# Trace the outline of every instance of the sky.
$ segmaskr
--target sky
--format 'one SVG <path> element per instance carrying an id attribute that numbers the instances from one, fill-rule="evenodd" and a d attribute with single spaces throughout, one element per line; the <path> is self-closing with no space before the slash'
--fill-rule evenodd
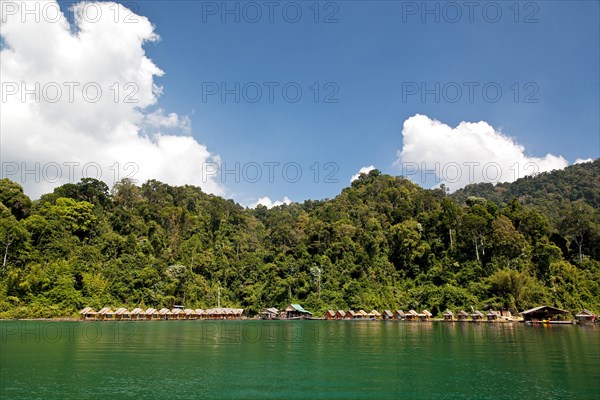
<path id="1" fill-rule="evenodd" d="M 469 2 L 403 1 L 148 1 L 91 2 L 1 0 L 0 5 L 0 141 L 1 175 L 21 184 L 32 199 L 84 176 L 102 179 L 111 187 L 122 177 L 141 183 L 153 178 L 173 185 L 191 184 L 249 207 L 334 197 L 360 173 L 376 168 L 386 174 L 405 176 L 424 187 L 446 186 L 452 191 L 474 182 L 502 182 L 600 157 L 600 3 L 596 1 Z"/>

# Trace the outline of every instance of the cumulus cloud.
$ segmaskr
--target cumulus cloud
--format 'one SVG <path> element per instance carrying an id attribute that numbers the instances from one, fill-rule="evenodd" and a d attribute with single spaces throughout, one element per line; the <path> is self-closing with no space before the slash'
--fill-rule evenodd
<path id="1" fill-rule="evenodd" d="M 160 108 L 153 112 L 146 113 L 144 117 L 143 126 L 146 131 L 166 130 L 171 131 L 172 129 L 175 133 L 179 132 L 187 134 L 191 133 L 191 119 L 187 116 L 180 116 L 176 113 L 172 112 L 167 115 L 163 109 Z"/>
<path id="2" fill-rule="evenodd" d="M 259 205 L 262 205 L 269 209 L 285 204 L 287 205 L 292 203 L 292 199 L 291 201 L 287 196 L 284 196 L 284 199 L 281 201 L 277 201 L 273 202 L 269 197 L 263 197 L 258 199 L 258 201 L 250 205 L 249 208 L 255 208 Z"/>
<path id="3" fill-rule="evenodd" d="M 106 2 L 77 4 L 72 7 L 73 27 L 54 0 L 36 2 L 40 15 L 25 13 L 24 7 L 31 11 L 33 2 L 11 2 L 10 10 L 3 9 L 1 36 L 3 43 L 0 53 L 2 115 L 0 120 L 2 176 L 20 182 L 30 196 L 35 197 L 67 182 L 77 182 L 83 176 L 99 178 L 111 186 L 119 179 L 129 177 L 141 182 L 154 178 L 174 185 L 187 184 L 197 185 L 207 192 L 221 195 L 224 191 L 213 175 L 206 174 L 203 167 L 211 162 L 218 162 L 219 158 L 191 136 L 190 119 L 159 109 L 150 113 L 163 89 L 154 82 L 164 73 L 145 55 L 144 44 L 159 40 L 148 18 L 136 15 L 121 5 Z"/>
<path id="4" fill-rule="evenodd" d="M 487 182 L 493 183 L 513 181 L 521 177 L 541 172 L 565 168 L 568 164 L 565 158 L 551 154 L 539 158 L 527 155 L 523 146 L 485 122 L 481 121 L 476 123 L 462 122 L 454 128 L 424 115 L 418 114 L 404 121 L 403 132 L 403 147 L 397 154 L 395 165 L 401 169 L 401 174 L 420 184 L 444 184 L 451 190 L 459 189 L 470 183 Z"/>
<path id="5" fill-rule="evenodd" d="M 574 164 L 578 164 L 591 162 L 595 161 L 591 158 L 583 159 L 579 158 L 575 160 Z"/>
<path id="6" fill-rule="evenodd" d="M 363 167 L 356 173 L 356 174 L 352 176 L 350 182 L 352 182 L 359 178 L 360 174 L 367 174 L 371 171 L 375 169 L 376 168 L 372 165 L 369 166 Z"/>

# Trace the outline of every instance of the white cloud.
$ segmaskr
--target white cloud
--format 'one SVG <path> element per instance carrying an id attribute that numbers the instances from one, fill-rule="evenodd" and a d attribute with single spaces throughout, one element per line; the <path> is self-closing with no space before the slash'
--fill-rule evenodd
<path id="1" fill-rule="evenodd" d="M 187 116 L 180 116 L 176 113 L 172 112 L 167 115 L 163 109 L 160 108 L 155 111 L 150 113 L 146 113 L 144 117 L 144 128 L 149 131 L 165 129 L 169 130 L 173 130 L 176 132 L 191 133 L 191 119 Z"/>
<path id="2" fill-rule="evenodd" d="M 249 208 L 255 208 L 259 205 L 262 205 L 269 209 L 285 204 L 287 205 L 292 203 L 292 199 L 291 201 L 287 196 L 284 196 L 284 199 L 281 201 L 277 201 L 273 202 L 269 197 L 263 197 L 258 199 L 258 201 L 247 207 Z"/>
<path id="3" fill-rule="evenodd" d="M 352 176 L 350 182 L 352 182 L 359 178 L 360 174 L 365 173 L 363 174 L 367 174 L 371 171 L 375 169 L 376 168 L 372 165 L 364 167 L 362 167 L 358 172 L 358 173 Z"/>
<path id="4" fill-rule="evenodd" d="M 418 114 L 404 121 L 403 132 L 403 147 L 398 153 L 398 158 L 395 163 L 401 170 L 401 174 L 420 184 L 431 183 L 436 184 L 443 183 L 453 191 L 470 183 L 483 182 L 510 182 L 526 175 L 567 167 L 568 163 L 563 157 L 549 154 L 543 157 L 534 157 L 526 155 L 524 147 L 483 121 L 475 123 L 463 122 L 454 128 L 426 116 Z"/>
<path id="5" fill-rule="evenodd" d="M 79 181 L 81 176 L 99 177 L 111 187 L 118 179 L 129 176 L 141 182 L 154 178 L 173 185 L 187 184 L 197 185 L 207 192 L 221 195 L 224 191 L 214 174 L 207 174 L 203 167 L 209 162 L 218 162 L 219 158 L 191 136 L 191 123 L 189 119 L 160 109 L 149 113 L 148 108 L 156 103 L 163 89 L 154 82 L 164 73 L 145 55 L 143 44 L 158 40 L 153 26 L 147 18 L 135 15 L 121 5 L 110 3 L 81 3 L 73 6 L 74 30 L 63 14 L 53 14 L 47 10 L 59 10 L 55 0 L 39 1 L 40 16 L 25 14 L 21 8 L 26 3 L 33 9 L 32 2 L 11 2 L 11 10 L 3 15 L 2 28 L 3 46 L 0 53 L 2 115 L 0 120 L 2 175 L 23 185 L 27 194 L 35 198 L 61 184 Z M 34 94 L 27 94 L 23 89 L 31 90 Z"/>
<path id="6" fill-rule="evenodd" d="M 591 158 L 583 159 L 579 158 L 575 160 L 574 164 L 578 164 L 591 162 L 595 161 Z"/>

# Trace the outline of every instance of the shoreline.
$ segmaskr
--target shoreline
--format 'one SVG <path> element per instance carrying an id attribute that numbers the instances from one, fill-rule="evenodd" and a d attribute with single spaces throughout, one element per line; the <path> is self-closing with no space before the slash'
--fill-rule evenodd
<path id="1" fill-rule="evenodd" d="M 456 320 L 450 321 L 442 319 L 432 319 L 424 321 L 416 320 L 407 320 L 391 319 L 387 320 L 381 319 L 343 319 L 337 320 L 333 319 L 329 319 L 306 319 L 306 321 L 325 321 L 348 322 L 391 322 L 417 324 L 426 323 L 454 323 L 461 324 L 465 323 L 474 324 L 508 324 L 519 323 L 527 325 L 592 325 L 596 323 L 582 323 L 576 320 L 564 321 L 549 321 L 547 322 L 537 321 L 533 323 L 521 319 L 515 320 L 468 320 L 462 321 Z M 5 321 L 12 322 L 89 322 L 152 322 L 171 321 L 175 322 L 188 321 L 205 321 L 209 322 L 220 321 L 263 321 L 267 322 L 280 321 L 299 321 L 296 319 L 271 319 L 249 318 L 213 319 L 186 319 L 182 320 L 174 319 L 146 320 L 148 319 L 94 320 L 71 317 L 57 317 L 55 318 L 32 318 L 4 319 L 0 318 L 0 323 Z"/>

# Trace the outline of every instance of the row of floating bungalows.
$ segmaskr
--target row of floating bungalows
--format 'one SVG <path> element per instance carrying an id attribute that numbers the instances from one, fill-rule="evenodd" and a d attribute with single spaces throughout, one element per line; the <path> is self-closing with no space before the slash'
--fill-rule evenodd
<path id="1" fill-rule="evenodd" d="M 392 310 L 385 310 L 380 314 L 376 309 L 368 313 L 364 310 L 360 310 L 356 312 L 352 310 L 347 311 L 339 310 L 338 311 L 330 310 L 326 311 L 324 318 L 330 320 L 359 320 L 363 319 L 372 320 L 398 320 L 429 321 L 433 316 L 428 310 L 424 310 L 420 313 L 412 309 L 407 312 L 400 310 L 390 311 Z M 462 310 L 456 315 L 451 311 L 447 310 L 443 315 L 445 321 L 465 321 L 469 320 L 476 321 L 481 321 L 486 319 L 490 321 L 498 320 L 503 315 L 499 312 L 491 309 L 486 315 L 479 311 L 475 311 L 470 314 Z"/>
<path id="2" fill-rule="evenodd" d="M 140 308 L 135 308 L 131 311 L 124 308 L 119 308 L 113 311 L 110 307 L 103 308 L 96 312 L 92 307 L 86 307 L 79 312 L 80 319 L 93 321 L 110 320 L 128 320 L 187 320 L 210 319 L 238 319 L 242 317 L 243 309 L 227 308 L 216 308 L 204 310 L 203 309 L 175 308 L 171 309 L 163 308 L 159 310 L 152 308 L 144 310 Z"/>
<path id="3" fill-rule="evenodd" d="M 432 314 L 427 310 L 423 310 L 420 314 L 414 310 L 411 310 L 405 313 L 404 311 L 400 310 L 390 311 L 392 310 L 385 310 L 381 313 L 376 310 L 372 310 L 369 312 L 362 310 L 357 311 L 351 310 L 347 311 L 341 310 L 333 311 L 335 310 L 329 310 L 325 312 L 324 318 L 328 320 L 419 320 L 426 321 L 432 319 Z"/>
<path id="4" fill-rule="evenodd" d="M 336 311 L 332 310 L 327 310 L 324 316 L 326 320 L 359 320 L 363 319 L 372 320 L 402 320 L 427 321 L 431 320 L 432 314 L 427 310 L 423 310 L 420 314 L 414 310 L 410 310 L 406 313 L 401 310 L 385 310 L 380 314 L 376 309 L 368 313 L 363 310 L 356 312 L 352 310 L 346 311 L 340 310 Z M 443 313 L 443 321 L 473 321 L 477 322 L 486 320 L 492 322 L 502 320 L 509 321 L 513 319 L 510 311 L 504 310 L 502 311 L 490 310 L 486 313 L 476 310 L 471 313 L 461 310 L 456 314 L 449 310 Z M 567 315 L 568 311 L 548 306 L 540 306 L 520 313 L 523 317 L 523 321 L 552 321 L 556 315 Z M 577 323 L 593 323 L 598 321 L 600 317 L 587 310 L 583 310 L 575 316 Z"/>

